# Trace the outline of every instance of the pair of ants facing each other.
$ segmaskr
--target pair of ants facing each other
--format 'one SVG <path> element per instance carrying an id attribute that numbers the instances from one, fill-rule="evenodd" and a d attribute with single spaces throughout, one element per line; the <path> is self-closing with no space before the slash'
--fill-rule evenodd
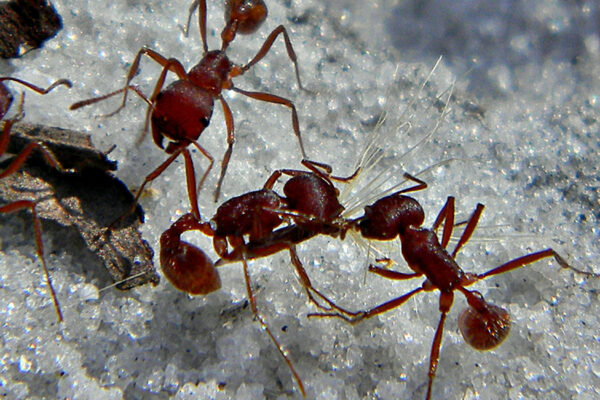
<path id="1" fill-rule="evenodd" d="M 266 257 L 281 251 L 289 251 L 292 264 L 311 302 L 321 311 L 308 317 L 337 317 L 354 324 L 400 306 L 419 292 L 439 290 L 440 294 L 439 309 L 441 314 L 431 348 L 426 399 L 430 399 L 438 363 L 445 319 L 452 306 L 455 291 L 462 292 L 469 306 L 459 315 L 459 328 L 466 342 L 477 350 L 489 350 L 499 345 L 508 335 L 510 328 L 510 317 L 505 309 L 487 302 L 480 293 L 466 288 L 486 278 L 526 266 L 542 259 L 552 257 L 563 267 L 588 276 L 596 275 L 573 268 L 555 251 L 550 248 L 517 258 L 481 274 L 465 273 L 455 261 L 458 251 L 467 243 L 474 231 L 484 208 L 483 204 L 478 204 L 451 254 L 447 249 L 454 227 L 454 198 L 449 196 L 431 228 L 422 227 L 425 217 L 424 211 L 417 200 L 404 194 L 427 188 L 425 182 L 406 173 L 404 177 L 415 185 L 386 196 L 365 207 L 363 215 L 353 219 L 343 218 L 344 208 L 338 200 L 339 193 L 332 181 L 348 182 L 360 171 L 349 177 L 332 176 L 330 166 L 304 159 L 303 164 L 309 171 L 282 169 L 274 172 L 261 190 L 250 192 L 224 202 L 210 221 L 199 220 L 191 213 L 183 215 L 162 234 L 160 242 L 160 259 L 164 274 L 177 288 L 191 294 L 206 294 L 221 288 L 217 267 L 234 262 L 242 262 L 248 296 L 252 310 L 283 356 L 303 393 L 302 382 L 289 359 L 258 312 L 248 270 L 247 260 Z M 399 238 L 402 246 L 402 254 L 412 272 L 397 272 L 381 266 L 369 266 L 369 271 L 391 280 L 403 280 L 424 277 L 425 281 L 420 287 L 396 298 L 366 310 L 354 312 L 341 307 L 314 287 L 296 252 L 296 245 L 320 234 L 343 239 L 350 230 L 356 231 L 363 237 L 370 240 L 388 241 Z M 212 237 L 214 249 L 220 259 L 214 263 L 200 248 L 180 239 L 183 233 L 196 230 Z M 273 186 L 283 174 L 291 177 L 283 186 L 283 197 L 273 190 Z M 443 224 L 441 243 L 435 231 Z"/>

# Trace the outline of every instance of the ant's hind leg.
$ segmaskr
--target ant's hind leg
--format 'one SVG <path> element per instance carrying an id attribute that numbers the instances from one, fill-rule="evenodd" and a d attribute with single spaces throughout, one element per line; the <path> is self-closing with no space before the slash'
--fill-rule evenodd
<path id="1" fill-rule="evenodd" d="M 254 292 L 251 285 L 250 275 L 248 269 L 247 261 L 244 255 L 242 261 L 245 281 L 248 297 L 252 311 L 255 317 L 259 322 L 262 327 L 269 336 L 271 340 L 277 348 L 279 352 L 284 359 L 298 385 L 299 389 L 304 397 L 306 396 L 304 386 L 300 377 L 287 354 L 287 352 L 278 341 L 273 333 L 260 313 L 259 313 Z"/>
<path id="2" fill-rule="evenodd" d="M 353 315 L 353 313 L 339 306 L 323 294 L 313 286 L 297 254 L 295 246 L 291 245 L 289 248 L 290 256 L 301 284 L 304 288 L 311 303 L 313 303 L 317 308 L 328 312 L 334 310 L 347 315 Z M 324 306 L 320 303 L 317 300 L 313 295 L 313 293 L 327 304 L 329 307 Z"/>
<path id="3" fill-rule="evenodd" d="M 0 206 L 0 213 L 9 213 L 27 208 L 31 211 L 33 220 L 35 236 L 36 248 L 38 257 L 42 265 L 44 273 L 46 279 L 59 323 L 63 321 L 63 316 L 49 272 L 44 256 L 42 237 L 42 232 L 41 223 L 36 211 L 35 208 L 37 204 L 35 201 L 25 200 L 20 200 L 6 205 Z"/>
<path id="4" fill-rule="evenodd" d="M 214 195 L 214 202 L 216 203 L 218 200 L 223 182 L 233 150 L 233 145 L 235 141 L 234 126 L 234 122 L 232 113 L 230 108 L 228 104 L 223 97 L 219 94 L 218 98 L 221 103 L 224 115 L 224 117 L 227 129 L 227 142 L 228 146 L 223 158 L 221 165 L 221 172 L 217 184 Z"/>
<path id="5" fill-rule="evenodd" d="M 306 153 L 304 147 L 300 131 L 298 117 L 295 105 L 292 101 L 285 98 L 268 93 L 262 92 L 251 92 L 240 89 L 236 87 L 232 87 L 231 89 L 248 97 L 258 100 L 271 103 L 284 105 L 290 109 L 292 113 L 292 123 L 294 132 L 299 142 L 301 153 L 303 159 L 307 159 Z"/>
<path id="6" fill-rule="evenodd" d="M 280 25 L 271 32 L 263 44 L 261 48 L 252 60 L 245 65 L 241 67 L 240 75 L 244 73 L 259 61 L 267 54 L 279 34 L 283 34 L 284 39 L 288 56 L 294 65 L 295 73 L 298 85 L 301 90 L 306 90 L 301 83 L 298 63 L 297 58 L 286 29 L 283 25 Z"/>
<path id="7" fill-rule="evenodd" d="M 557 252 L 550 248 L 547 249 L 516 258 L 502 265 L 477 276 L 478 280 L 481 280 L 491 276 L 500 274 L 520 268 L 528 265 L 545 258 L 552 257 L 557 261 L 559 265 L 563 268 L 572 270 L 577 273 L 596 278 L 600 277 L 600 275 L 595 273 L 580 270 L 569 265 Z"/>
<path id="8" fill-rule="evenodd" d="M 440 310 L 441 314 L 431 348 L 430 359 L 428 374 L 428 386 L 426 400 L 431 400 L 432 387 L 439 361 L 439 357 L 443 333 L 444 323 L 447 315 L 453 303 L 453 292 L 443 292 L 440 296 Z"/>

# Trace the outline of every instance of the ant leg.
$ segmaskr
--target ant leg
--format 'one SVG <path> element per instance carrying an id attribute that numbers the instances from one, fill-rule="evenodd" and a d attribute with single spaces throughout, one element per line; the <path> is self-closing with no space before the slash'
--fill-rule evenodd
<path id="1" fill-rule="evenodd" d="M 355 324 L 365 319 L 367 319 L 400 306 L 403 304 L 413 296 L 418 293 L 425 290 L 422 286 L 401 296 L 364 311 L 351 312 L 347 312 L 348 316 L 338 313 L 312 313 L 308 314 L 308 317 L 335 317 L 343 319 L 352 324 Z"/>
<path id="2" fill-rule="evenodd" d="M 413 192 L 423 190 L 427 188 L 427 183 L 424 181 L 406 172 L 402 175 L 406 180 L 411 181 L 416 183 L 418 184 L 405 189 L 403 189 L 398 192 L 399 194 Z"/>
<path id="3" fill-rule="evenodd" d="M 139 198 L 143 192 L 144 187 L 155 179 L 167 169 L 175 159 L 179 156 L 183 149 L 180 149 L 172 154 L 172 155 L 147 176 L 142 184 L 138 189 L 135 197 L 132 203 L 132 207 L 109 225 L 111 227 L 122 221 L 127 216 L 134 212 L 137 206 Z"/>
<path id="4" fill-rule="evenodd" d="M 291 109 L 292 115 L 292 121 L 294 132 L 298 139 L 303 159 L 307 158 L 304 148 L 300 131 L 298 117 L 295 105 L 289 100 L 269 93 L 259 92 L 251 92 L 240 89 L 236 87 L 232 87 L 231 89 L 246 96 L 262 101 L 268 102 L 276 104 L 281 104 Z"/>
<path id="5" fill-rule="evenodd" d="M 220 174 L 214 196 L 214 202 L 217 202 L 219 197 L 222 184 L 230 159 L 232 152 L 235 139 L 234 132 L 234 125 L 233 116 L 230 108 L 224 98 L 220 94 L 218 98 L 221 103 L 224 114 L 225 121 L 227 129 L 227 139 L 228 147 L 223 157 L 221 168 L 221 174 Z"/>
<path id="6" fill-rule="evenodd" d="M 4 121 L 4 125 L 2 131 L 0 135 L 0 156 L 4 155 L 8 147 L 10 140 L 10 133 L 15 121 L 14 120 Z"/>
<path id="7" fill-rule="evenodd" d="M 282 170 L 275 170 L 267 180 L 263 186 L 264 189 L 271 190 L 273 187 L 275 183 L 283 173 Z"/>
<path id="8" fill-rule="evenodd" d="M 331 174 L 333 169 L 332 168 L 329 164 L 311 160 L 303 159 L 301 162 L 302 165 L 319 175 L 329 177 Z"/>
<path id="9" fill-rule="evenodd" d="M 30 142 L 23 150 L 9 165 L 5 170 L 0 173 L 0 179 L 1 179 L 17 171 L 25 162 L 27 158 L 34 149 L 38 149 L 42 154 L 46 160 L 47 163 L 52 167 L 62 171 L 64 170 L 62 166 L 50 149 L 43 144 L 38 142 Z M 0 151 L 0 156 L 2 153 Z"/>
<path id="10" fill-rule="evenodd" d="M 185 28 L 182 28 L 185 37 L 189 37 L 189 31 L 193 14 L 198 7 L 199 9 L 199 29 L 201 37 L 203 44 L 203 50 L 205 54 L 208 50 L 206 32 L 206 13 L 207 15 L 206 6 L 206 0 L 194 0 L 189 9 L 187 22 Z"/>
<path id="11" fill-rule="evenodd" d="M 331 183 L 331 180 L 342 182 L 348 182 L 355 178 L 360 170 L 360 168 L 357 168 L 354 173 L 347 177 L 335 176 L 331 175 L 332 171 L 332 167 L 327 164 L 311 160 L 303 159 L 301 162 L 305 167 L 324 179 Z"/>
<path id="12" fill-rule="evenodd" d="M 428 375 L 428 386 L 426 400 L 430 400 L 431 398 L 432 386 L 439 361 L 439 356 L 443 332 L 444 323 L 448 312 L 452 306 L 454 295 L 452 291 L 448 292 L 442 292 L 440 296 L 440 310 L 441 314 L 432 345 L 430 356 L 430 359 Z"/>
<path id="13" fill-rule="evenodd" d="M 243 74 L 266 55 L 272 46 L 277 37 L 281 34 L 283 34 L 284 39 L 288 56 L 294 65 L 295 73 L 298 85 L 301 90 L 306 90 L 301 83 L 297 58 L 287 32 L 286 28 L 282 25 L 280 25 L 271 32 L 263 44 L 261 48 L 251 61 L 245 65 L 241 67 L 241 71 L 237 74 L 231 77 Z"/>
<path id="14" fill-rule="evenodd" d="M 58 86 L 62 85 L 71 88 L 73 84 L 69 80 L 65 79 L 61 79 L 54 82 L 47 88 L 42 88 L 17 78 L 7 77 L 0 77 L 0 82 L 5 81 L 12 81 L 20 84 L 38 93 L 39 94 L 44 95 L 48 93 Z"/>
<path id="15" fill-rule="evenodd" d="M 443 229 L 441 245 L 445 250 L 449 242 L 454 226 L 455 200 L 453 196 L 449 196 L 445 204 L 440 211 L 432 227 L 432 231 L 436 231 L 444 220 L 444 229 Z"/>
<path id="16" fill-rule="evenodd" d="M 406 280 L 415 278 L 424 275 L 421 273 L 403 273 L 388 269 L 388 268 L 392 263 L 392 259 L 378 259 L 377 262 L 383 262 L 387 265 L 384 267 L 373 265 L 369 265 L 368 271 L 389 279 L 396 280 Z"/>
<path id="17" fill-rule="evenodd" d="M 341 313 L 351 315 L 353 313 L 340 307 L 314 287 L 311 282 L 306 271 L 298 257 L 295 245 L 290 245 L 289 250 L 292 263 L 296 270 L 301 284 L 304 288 L 310 301 L 318 308 L 327 311 L 332 311 L 332 309 L 336 310 Z M 316 300 L 312 294 L 313 293 L 327 303 L 331 308 L 324 307 Z"/>
<path id="18" fill-rule="evenodd" d="M 62 166 L 56 157 L 49 148 L 42 143 L 38 142 L 31 142 L 21 151 L 5 170 L 0 173 L 0 179 L 10 175 L 18 170 L 25 162 L 30 153 L 35 149 L 39 150 L 45 158 L 47 163 L 52 167 L 62 171 L 64 170 Z M 23 110 L 24 94 L 23 92 L 19 106 L 19 116 L 13 119 L 6 121 L 3 128 L 2 133 L 0 133 L 0 156 L 2 156 L 7 150 L 10 139 L 10 132 L 14 123 L 20 120 L 24 115 Z M 46 90 L 52 90 L 50 88 Z"/>
<path id="19" fill-rule="evenodd" d="M 192 158 L 187 148 L 182 150 L 181 154 L 184 156 L 185 164 L 186 181 L 187 185 L 188 197 L 190 202 L 192 213 L 197 220 L 200 220 L 200 215 L 197 198 L 196 186 L 195 171 Z"/>
<path id="20" fill-rule="evenodd" d="M 190 19 L 193 7 L 199 5 L 199 28 L 201 37 L 203 44 L 203 49 L 204 53 L 208 52 L 207 40 L 206 29 L 206 21 L 207 15 L 206 4 L 206 0 L 195 0 L 193 4 L 190 7 Z M 189 29 L 189 18 L 188 20 L 188 31 Z"/>
<path id="21" fill-rule="evenodd" d="M 305 171 L 290 169 L 280 169 L 274 171 L 264 184 L 263 188 L 271 190 L 276 181 L 284 174 L 293 177 L 306 174 L 308 173 Z M 323 175 L 322 172 L 307 166 L 312 171 L 316 174 L 328 181 L 328 175 Z M 304 166 L 306 160 L 303 160 L 302 163 Z M 308 161 L 309 163 L 312 161 Z"/>
<path id="22" fill-rule="evenodd" d="M 131 66 L 126 79 L 126 82 L 123 88 L 124 89 L 129 86 L 139 69 L 139 65 L 142 55 L 146 55 L 162 66 L 177 74 L 179 79 L 184 79 L 186 75 L 185 70 L 181 64 L 177 60 L 171 59 L 167 59 L 156 51 L 145 47 L 142 47 L 138 52 Z M 128 91 L 124 90 L 123 100 L 120 106 L 114 111 L 106 115 L 109 116 L 114 115 L 123 109 L 126 103 Z"/>
<path id="23" fill-rule="evenodd" d="M 298 385 L 299 389 L 304 397 L 307 396 L 302 382 L 290 359 L 288 358 L 287 353 L 279 343 L 267 324 L 263 317 L 259 314 L 254 293 L 252 289 L 251 284 L 246 257 L 244 256 L 242 260 L 245 282 L 249 300 L 253 314 L 267 333 L 290 369 Z"/>
<path id="24" fill-rule="evenodd" d="M 476 227 L 484 208 L 484 204 L 478 203 L 473 213 L 470 217 L 464 230 L 452 254 L 453 259 L 460 249 L 470 238 Z"/>
<path id="25" fill-rule="evenodd" d="M 151 107 L 152 103 L 148 99 L 141 91 L 138 86 L 132 85 L 114 91 L 102 96 L 88 99 L 77 102 L 73 104 L 68 108 L 71 110 L 76 110 L 85 106 L 99 102 L 114 96 L 128 90 L 132 90 L 141 98 Z"/>
<path id="26" fill-rule="evenodd" d="M 63 321 L 63 317 L 52 282 L 45 260 L 43 252 L 42 231 L 40 221 L 35 210 L 36 202 L 28 200 L 20 200 L 0 207 L 0 213 L 8 213 L 27 208 L 31 210 L 34 226 L 35 237 L 37 252 L 39 258 L 42 264 L 46 281 L 50 291 L 51 297 L 53 301 L 59 323 Z"/>
<path id="27" fill-rule="evenodd" d="M 568 264 L 557 252 L 550 248 L 544 250 L 519 257 L 484 273 L 476 276 L 477 280 L 482 280 L 494 275 L 500 274 L 517 269 L 535 262 L 542 259 L 550 257 L 554 257 L 554 258 L 562 268 L 570 269 L 580 274 L 593 277 L 600 277 L 600 275 L 595 273 L 584 271 L 573 267 Z"/>
<path id="28" fill-rule="evenodd" d="M 197 186 L 196 191 L 198 194 L 203 186 L 204 182 L 213 166 L 214 162 L 214 159 L 212 155 L 205 149 L 195 141 L 191 141 L 191 142 L 209 161 L 209 165 L 208 167 L 203 174 Z"/>

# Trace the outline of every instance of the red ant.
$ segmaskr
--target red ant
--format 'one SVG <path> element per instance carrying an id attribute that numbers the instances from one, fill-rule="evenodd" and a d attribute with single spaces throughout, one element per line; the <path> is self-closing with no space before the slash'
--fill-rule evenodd
<path id="1" fill-rule="evenodd" d="M 258 52 L 251 61 L 242 66 L 234 64 L 230 61 L 225 52 L 237 33 L 248 34 L 255 32 L 267 17 L 267 8 L 262 0 L 231 0 L 225 2 L 225 11 L 226 25 L 221 34 L 222 42 L 220 50 L 208 51 L 206 32 L 206 0 L 196 0 L 190 9 L 190 14 L 199 6 L 199 28 L 203 44 L 204 56 L 188 73 L 177 59 L 165 57 L 151 49 L 144 47 L 139 50 L 128 73 L 126 82 L 123 88 L 103 96 L 78 102 L 71 106 L 72 110 L 104 100 L 117 94 L 123 93 L 122 103 L 111 115 L 115 114 L 124 108 L 129 90 L 133 90 L 148 103 L 144 135 L 148 129 L 149 120 L 152 126 L 152 136 L 155 144 L 162 149 L 164 137 L 170 141 L 165 150 L 170 157 L 147 176 L 136 194 L 135 205 L 147 183 L 155 179 L 182 153 L 185 159 L 188 195 L 193 214 L 199 219 L 200 215 L 197 200 L 194 166 L 188 148 L 192 143 L 209 161 L 209 166 L 202 176 L 198 188 L 202 187 L 204 181 L 213 164 L 213 157 L 196 141 L 210 122 L 215 99 L 221 103 L 227 128 L 227 139 L 228 147 L 223 158 L 220 175 L 215 192 L 215 201 L 217 201 L 233 148 L 234 140 L 234 123 L 232 113 L 222 94 L 223 89 L 232 90 L 248 97 L 267 102 L 284 105 L 291 110 L 293 128 L 299 142 L 302 155 L 305 159 L 305 152 L 300 132 L 297 112 L 294 104 L 289 100 L 269 93 L 245 91 L 234 86 L 232 79 L 243 74 L 266 55 L 279 35 L 283 35 L 288 55 L 294 65 L 298 86 L 303 89 L 300 80 L 297 58 L 285 27 L 281 24 L 271 32 Z M 151 97 L 147 98 L 130 83 L 138 72 L 140 60 L 144 54 L 163 67 Z M 168 71 L 175 73 L 178 79 L 163 89 Z"/>
<path id="2" fill-rule="evenodd" d="M 247 260 L 266 256 L 288 249 L 301 282 L 314 302 L 311 291 L 327 301 L 312 285 L 296 253 L 295 244 L 318 234 L 315 223 L 318 219 L 336 220 L 344 209 L 337 200 L 338 193 L 330 179 L 344 181 L 351 178 L 331 177 L 329 166 L 305 160 L 303 164 L 312 171 L 278 170 L 271 175 L 261 190 L 250 192 L 231 199 L 221 205 L 210 222 L 201 222 L 191 213 L 183 215 L 162 234 L 160 256 L 163 272 L 175 287 L 190 294 L 207 294 L 220 288 L 221 284 L 216 266 L 237 261 L 242 261 L 248 296 L 252 311 L 278 349 L 291 371 L 302 394 L 305 395 L 304 386 L 291 361 L 258 311 L 248 269 Z M 222 258 L 214 264 L 200 248 L 181 240 L 181 234 L 191 230 L 199 230 L 212 237 L 215 252 Z M 282 174 L 293 176 L 284 186 L 284 198 L 271 189 Z M 286 221 L 289 227 L 274 230 Z M 256 245 L 251 250 L 245 239 Z M 321 196 L 311 195 L 304 197 L 308 193 L 320 193 Z M 297 226 L 290 223 L 297 220 Z"/>
<path id="3" fill-rule="evenodd" d="M 24 115 L 23 107 L 25 94 L 21 94 L 18 113 L 14 118 L 5 120 L 5 117 L 13 101 L 13 96 L 3 82 L 10 81 L 18 83 L 42 95 L 45 95 L 58 86 L 63 85 L 70 88 L 72 85 L 70 81 L 64 79 L 58 80 L 45 89 L 34 85 L 20 79 L 9 77 L 0 77 L 0 121 L 5 122 L 0 137 L 0 158 L 7 151 L 10 140 L 11 127 L 17 122 L 23 119 Z M 49 273 L 45 260 L 43 252 L 43 246 L 41 228 L 41 224 L 35 209 L 37 202 L 28 200 L 21 200 L 0 206 L 0 213 L 8 213 L 24 209 L 28 209 L 32 212 L 37 252 L 37 254 L 41 262 L 59 322 L 63 322 L 63 317 Z M 41 152 L 48 164 L 52 167 L 62 170 L 63 168 L 52 152 L 43 143 L 37 142 L 31 142 L 11 161 L 6 169 L 0 173 L 0 179 L 4 178 L 16 172 L 22 167 L 30 153 L 35 149 Z"/>
<path id="4" fill-rule="evenodd" d="M 448 253 L 446 249 L 451 237 L 454 226 L 454 197 L 448 197 L 447 201 L 437 217 L 431 229 L 421 227 L 425 217 L 422 206 L 414 199 L 397 192 L 377 201 L 372 205 L 365 207 L 365 215 L 354 221 L 362 236 L 369 239 L 382 240 L 391 240 L 399 236 L 402 247 L 402 254 L 413 273 L 404 273 L 377 266 L 369 266 L 370 271 L 392 280 L 404 280 L 425 276 L 426 280 L 420 287 L 401 296 L 364 311 L 348 312 L 336 306 L 337 312 L 308 314 L 314 317 L 338 317 L 354 324 L 400 306 L 418 292 L 440 290 L 440 303 L 439 307 L 441 314 L 431 348 L 428 377 L 427 400 L 431 398 L 433 380 L 437 369 L 445 319 L 453 303 L 454 291 L 458 289 L 466 298 L 469 307 L 462 311 L 458 320 L 459 328 L 467 344 L 479 350 L 489 350 L 499 345 L 508 335 L 510 328 L 510 316 L 505 309 L 486 302 L 479 291 L 469 291 L 466 287 L 489 277 L 517 269 L 545 258 L 553 257 L 560 266 L 588 276 L 598 275 L 582 271 L 571 266 L 551 248 L 516 258 L 500 266 L 481 274 L 465 273 L 455 261 L 456 254 L 470 238 L 485 207 L 481 204 L 477 205 L 452 253 Z M 444 221 L 441 244 L 435 232 Z"/>

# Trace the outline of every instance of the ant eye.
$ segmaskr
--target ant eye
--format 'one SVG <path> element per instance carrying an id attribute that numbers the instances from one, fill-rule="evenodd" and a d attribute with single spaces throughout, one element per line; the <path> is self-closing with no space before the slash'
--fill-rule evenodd
<path id="1" fill-rule="evenodd" d="M 204 128 L 208 127 L 210 122 L 210 118 L 207 118 L 205 117 L 200 119 L 200 123 L 204 126 Z"/>

